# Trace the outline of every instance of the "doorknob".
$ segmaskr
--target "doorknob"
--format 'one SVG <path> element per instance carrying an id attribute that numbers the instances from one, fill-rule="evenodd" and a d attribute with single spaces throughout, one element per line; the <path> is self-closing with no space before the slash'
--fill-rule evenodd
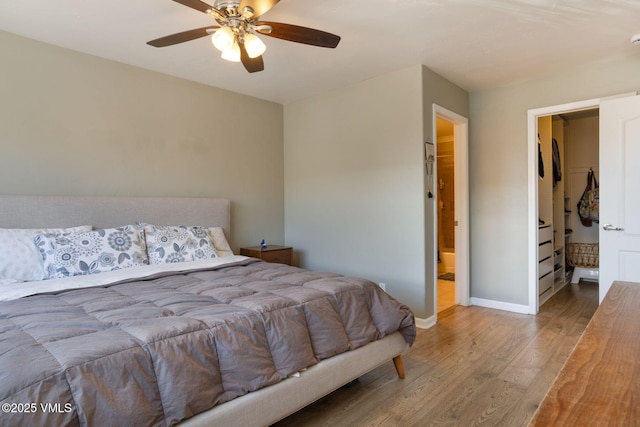
<path id="1" fill-rule="evenodd" d="M 624 228 L 612 226 L 611 224 L 605 224 L 604 223 L 603 228 L 605 231 L 623 231 L 624 229 Z"/>

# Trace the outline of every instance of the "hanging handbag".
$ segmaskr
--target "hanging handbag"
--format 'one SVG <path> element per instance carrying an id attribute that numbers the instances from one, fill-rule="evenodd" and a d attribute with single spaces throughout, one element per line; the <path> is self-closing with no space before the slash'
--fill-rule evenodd
<path id="1" fill-rule="evenodd" d="M 599 223 L 599 185 L 595 177 L 595 175 L 592 171 L 592 186 L 591 193 L 589 199 L 590 204 L 589 211 L 589 218 L 594 222 Z"/>
<path id="2" fill-rule="evenodd" d="M 591 227 L 593 222 L 599 222 L 599 187 L 592 170 L 590 168 L 587 178 L 587 185 L 577 205 L 578 210 L 578 214 L 583 225 L 587 227 Z"/>

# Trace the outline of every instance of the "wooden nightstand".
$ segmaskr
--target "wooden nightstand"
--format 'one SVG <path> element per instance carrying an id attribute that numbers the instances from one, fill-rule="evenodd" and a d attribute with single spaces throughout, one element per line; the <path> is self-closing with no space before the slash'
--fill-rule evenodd
<path id="1" fill-rule="evenodd" d="M 257 258 L 267 262 L 279 263 L 291 265 L 292 261 L 292 247 L 279 246 L 275 245 L 268 245 L 265 250 L 258 246 L 240 248 L 240 254 L 246 256 Z"/>

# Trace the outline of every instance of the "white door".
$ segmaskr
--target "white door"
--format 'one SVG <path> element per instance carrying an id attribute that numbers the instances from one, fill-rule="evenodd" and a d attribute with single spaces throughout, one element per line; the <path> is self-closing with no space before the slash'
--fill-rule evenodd
<path id="1" fill-rule="evenodd" d="M 633 96 L 600 102 L 600 174 L 599 291 L 599 300 L 603 299 L 614 280 L 640 282 L 640 105 L 640 96 Z"/>

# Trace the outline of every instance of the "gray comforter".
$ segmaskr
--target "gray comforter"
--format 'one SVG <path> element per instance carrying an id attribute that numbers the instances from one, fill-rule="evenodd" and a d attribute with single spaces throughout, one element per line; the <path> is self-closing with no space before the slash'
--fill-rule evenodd
<path id="1" fill-rule="evenodd" d="M 32 296 L 0 304 L 0 425 L 105 425 L 116 426 L 171 425 L 241 395 L 275 383 L 323 359 L 359 347 L 399 330 L 410 345 L 415 337 L 414 319 L 410 310 L 387 295 L 371 282 L 362 279 L 249 260 L 239 265 L 99 287 Z"/>

